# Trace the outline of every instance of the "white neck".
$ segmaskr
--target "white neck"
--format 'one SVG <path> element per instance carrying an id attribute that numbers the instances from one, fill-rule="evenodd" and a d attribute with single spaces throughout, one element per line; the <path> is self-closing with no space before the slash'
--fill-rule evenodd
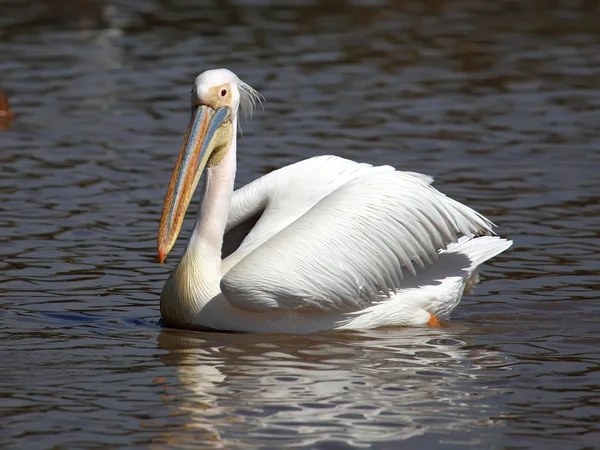
<path id="1" fill-rule="evenodd" d="M 185 328 L 196 328 L 200 326 L 211 328 L 224 328 L 230 325 L 231 320 L 235 320 L 235 311 L 224 298 L 220 291 L 221 269 L 221 251 L 234 185 L 236 170 L 237 118 L 233 118 L 233 137 L 228 151 L 218 165 L 204 169 L 200 186 L 201 200 L 193 231 L 190 237 L 183 255 L 164 286 L 161 298 L 161 313 L 169 325 Z"/>
<path id="2" fill-rule="evenodd" d="M 224 234 L 227 222 L 234 185 L 236 170 L 236 136 L 234 135 L 228 151 L 219 164 L 213 167 L 206 168 L 200 188 L 201 198 L 193 232 L 186 247 L 182 260 L 188 258 L 195 258 L 200 259 L 204 270 L 218 283 L 221 277 L 221 252 Z"/>

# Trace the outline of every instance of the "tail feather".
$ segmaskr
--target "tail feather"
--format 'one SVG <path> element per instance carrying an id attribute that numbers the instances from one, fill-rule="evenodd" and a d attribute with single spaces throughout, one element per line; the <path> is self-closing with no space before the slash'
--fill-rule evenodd
<path id="1" fill-rule="evenodd" d="M 425 325 L 431 318 L 431 314 L 442 320 L 448 319 L 460 300 L 464 291 L 478 281 L 477 266 L 507 249 L 512 245 L 512 241 L 495 236 L 482 236 L 473 238 L 464 237 L 439 253 L 439 258 L 434 264 L 418 269 L 416 276 L 404 277 L 403 288 L 399 290 L 390 298 L 355 313 L 354 317 L 345 325 L 349 328 L 357 328 L 387 325 Z"/>
<path id="2" fill-rule="evenodd" d="M 506 250 L 512 245 L 512 241 L 495 236 L 483 236 L 474 238 L 463 237 L 457 242 L 449 245 L 446 250 L 440 252 L 438 262 L 419 271 L 415 277 L 405 278 L 405 285 L 397 294 L 399 298 L 412 298 L 415 304 L 420 304 L 422 308 L 443 320 L 447 319 L 458 304 L 464 291 L 468 293 L 478 281 L 477 269 L 481 264 Z"/>
<path id="3" fill-rule="evenodd" d="M 467 270 L 472 273 L 477 267 L 486 261 L 496 256 L 511 247 L 513 241 L 495 236 L 483 236 L 475 238 L 462 237 L 457 243 L 450 244 L 445 251 L 439 253 L 456 253 L 466 255 L 472 263 Z"/>

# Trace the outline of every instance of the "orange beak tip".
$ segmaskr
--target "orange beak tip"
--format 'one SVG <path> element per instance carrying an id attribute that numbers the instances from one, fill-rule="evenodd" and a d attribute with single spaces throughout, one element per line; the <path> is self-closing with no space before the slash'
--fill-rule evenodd
<path id="1" fill-rule="evenodd" d="M 163 264 L 165 259 L 166 259 L 166 253 L 164 248 L 162 246 L 158 251 L 158 260 L 160 264 Z"/>

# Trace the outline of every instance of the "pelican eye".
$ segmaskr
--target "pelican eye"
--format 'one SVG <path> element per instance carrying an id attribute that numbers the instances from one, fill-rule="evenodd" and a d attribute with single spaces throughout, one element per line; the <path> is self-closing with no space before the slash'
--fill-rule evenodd
<path id="1" fill-rule="evenodd" d="M 225 97 L 227 95 L 227 91 L 226 89 L 222 89 L 220 92 L 220 96 L 223 97 Z"/>

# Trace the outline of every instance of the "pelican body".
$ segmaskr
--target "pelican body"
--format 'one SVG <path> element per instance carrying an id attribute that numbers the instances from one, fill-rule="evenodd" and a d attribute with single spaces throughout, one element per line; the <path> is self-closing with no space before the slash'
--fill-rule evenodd
<path id="1" fill-rule="evenodd" d="M 491 222 L 477 212 L 435 190 L 430 177 L 416 173 L 398 171 L 389 166 L 373 166 L 333 156 L 315 157 L 278 169 L 234 191 L 239 111 L 249 118 L 261 95 L 227 69 L 208 70 L 197 77 L 192 92 L 192 118 L 166 194 L 158 235 L 158 259 L 162 263 L 176 241 L 186 210 L 199 183 L 201 199 L 193 230 L 183 255 L 165 283 L 160 300 L 161 315 L 166 326 L 200 330 L 205 329 L 263 333 L 305 333 L 337 329 L 365 329 L 386 326 L 439 326 L 439 320 L 447 320 L 463 295 L 477 280 L 477 266 L 510 247 L 512 242 L 493 235 Z"/>

